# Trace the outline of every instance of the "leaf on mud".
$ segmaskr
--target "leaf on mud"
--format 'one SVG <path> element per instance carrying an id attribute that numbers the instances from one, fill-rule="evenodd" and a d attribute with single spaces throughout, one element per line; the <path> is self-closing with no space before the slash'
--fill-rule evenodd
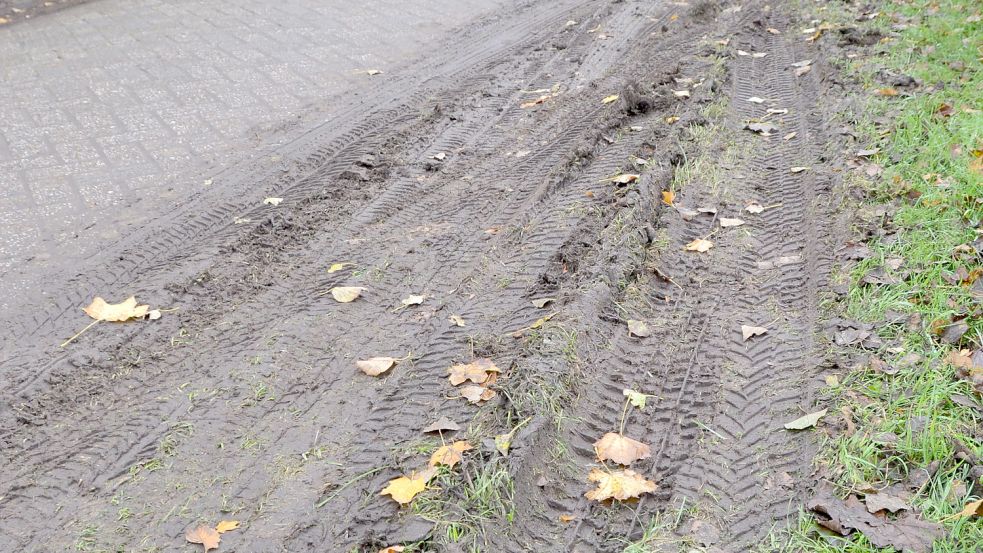
<path id="1" fill-rule="evenodd" d="M 137 305 L 137 301 L 133 295 L 122 302 L 117 304 L 109 304 L 101 297 L 94 298 L 90 305 L 81 309 L 92 318 L 100 321 L 121 322 L 137 318 L 142 318 L 148 314 L 149 305 Z"/>
<path id="2" fill-rule="evenodd" d="M 641 410 L 644 410 L 648 395 L 631 389 L 623 389 L 623 395 L 628 398 L 628 402 L 633 406 Z"/>
<path id="3" fill-rule="evenodd" d="M 740 226 L 745 224 L 745 222 L 738 218 L 728 218 L 720 217 L 720 226 L 725 228 L 732 227 Z"/>
<path id="4" fill-rule="evenodd" d="M 745 210 L 753 214 L 759 214 L 764 211 L 764 207 L 759 204 L 755 203 L 751 203 L 745 207 Z"/>
<path id="5" fill-rule="evenodd" d="M 438 420 L 424 428 L 422 431 L 426 433 L 449 431 L 456 431 L 460 430 L 460 426 L 457 423 L 445 416 L 441 416 Z"/>
<path id="6" fill-rule="evenodd" d="M 359 297 L 367 289 L 363 287 L 335 287 L 330 290 L 331 295 L 337 302 L 344 303 L 348 303 L 353 301 Z"/>
<path id="7" fill-rule="evenodd" d="M 643 338 L 651 335 L 650 329 L 644 321 L 628 319 L 627 324 L 629 335 L 632 335 Z"/>
<path id="8" fill-rule="evenodd" d="M 681 98 L 690 98 L 691 95 L 689 90 L 683 90 L 673 91 L 674 96 Z"/>
<path id="9" fill-rule="evenodd" d="M 523 109 L 535 106 L 543 103 L 553 96 L 549 94 L 545 94 L 534 100 L 525 102 L 520 104 L 520 108 L 524 108 Z"/>
<path id="10" fill-rule="evenodd" d="M 979 500 L 968 502 L 960 512 L 952 515 L 952 518 L 964 518 L 976 516 L 983 516 L 983 499 Z"/>
<path id="11" fill-rule="evenodd" d="M 369 359 L 356 361 L 356 365 L 364 374 L 371 376 L 378 376 L 390 370 L 397 362 L 397 358 L 387 357 L 374 357 Z"/>
<path id="12" fill-rule="evenodd" d="M 639 176 L 638 174 L 623 174 L 616 177 L 609 179 L 613 182 L 617 184 L 628 184 L 634 182 L 638 180 Z"/>
<path id="13" fill-rule="evenodd" d="M 465 323 L 462 317 L 458 315 L 454 314 L 453 314 L 449 316 L 449 320 L 455 325 L 459 327 L 464 327 Z"/>
<path id="14" fill-rule="evenodd" d="M 765 102 L 765 99 L 758 97 L 750 97 L 746 100 L 748 101 L 757 104 L 761 104 Z"/>
<path id="15" fill-rule="evenodd" d="M 823 410 L 805 415 L 784 425 L 784 428 L 790 430 L 802 430 L 815 426 L 821 418 L 827 414 L 827 409 L 823 409 Z"/>
<path id="16" fill-rule="evenodd" d="M 148 311 L 147 315 L 147 319 L 150 320 L 157 320 L 161 318 L 162 314 L 161 310 L 157 309 L 153 310 Z"/>
<path id="17" fill-rule="evenodd" d="M 672 206 L 674 205 L 675 193 L 671 190 L 665 190 L 661 192 L 662 201 L 665 205 Z"/>
<path id="18" fill-rule="evenodd" d="M 637 473 L 629 469 L 610 472 L 595 468 L 588 474 L 588 480 L 597 483 L 597 488 L 584 494 L 590 500 L 601 502 L 609 499 L 624 500 L 636 498 L 646 493 L 654 493 L 656 489 L 656 484 L 646 479 Z"/>
<path id="19" fill-rule="evenodd" d="M 768 110 L 767 108 L 767 113 L 773 115 L 784 115 L 789 113 L 789 110 L 786 108 L 769 108 Z"/>
<path id="20" fill-rule="evenodd" d="M 568 523 L 576 519 L 575 515 L 569 514 L 561 514 L 558 518 L 560 522 L 564 523 Z"/>
<path id="21" fill-rule="evenodd" d="M 672 124 L 676 122 L 680 119 L 678 116 L 666 116 L 664 120 L 666 124 Z"/>
<path id="22" fill-rule="evenodd" d="M 333 263 L 327 271 L 329 274 L 337 272 L 342 270 L 348 266 L 355 265 L 352 263 Z"/>
<path id="23" fill-rule="evenodd" d="M 220 534 L 225 533 L 229 531 L 238 529 L 240 525 L 240 522 L 235 520 L 223 520 L 216 525 L 215 530 Z"/>
<path id="24" fill-rule="evenodd" d="M 283 200 L 283 198 L 275 197 L 268 197 L 263 200 L 263 204 L 268 205 L 274 206 L 275 207 L 279 205 Z"/>
<path id="25" fill-rule="evenodd" d="M 795 76 L 798 77 L 802 76 L 810 72 L 811 70 L 811 66 L 804 66 L 802 67 L 796 68 L 794 71 Z"/>
<path id="26" fill-rule="evenodd" d="M 791 132 L 783 136 L 783 140 L 786 141 L 790 140 L 796 136 L 798 132 Z"/>
<path id="27" fill-rule="evenodd" d="M 713 243 L 711 241 L 703 239 L 696 239 L 686 245 L 685 248 L 686 251 L 693 251 L 697 252 L 704 253 L 708 251 L 713 247 Z"/>
<path id="28" fill-rule="evenodd" d="M 401 545 L 394 546 L 389 546 L 382 549 L 377 553 L 401 553 L 405 551 L 405 547 Z"/>
<path id="29" fill-rule="evenodd" d="M 812 64 L 814 60 L 810 59 L 806 59 L 801 61 L 790 64 L 793 67 L 799 68 L 808 66 Z"/>
<path id="30" fill-rule="evenodd" d="M 432 455 L 429 462 L 429 466 L 432 467 L 439 465 L 444 465 L 452 468 L 456 464 L 461 461 L 463 452 L 474 449 L 467 441 L 461 440 L 448 445 L 444 445 L 437 449 Z"/>
<path id="31" fill-rule="evenodd" d="M 844 536 L 848 535 L 854 530 L 861 532 L 876 548 L 892 548 L 905 553 L 929 553 L 932 549 L 934 540 L 941 538 L 944 534 L 944 528 L 939 524 L 919 519 L 916 515 L 906 513 L 893 520 L 871 514 L 855 495 L 849 495 L 845 501 L 832 496 L 829 492 L 822 492 L 807 503 L 807 508 L 817 514 L 817 524 Z"/>
<path id="32" fill-rule="evenodd" d="M 604 461 L 609 460 L 622 465 L 629 465 L 637 460 L 647 458 L 651 456 L 651 450 L 649 446 L 641 442 L 613 432 L 610 432 L 606 434 L 594 444 L 594 450 L 599 461 Z"/>
<path id="33" fill-rule="evenodd" d="M 609 104 L 618 100 L 619 99 L 619 95 L 615 94 L 614 95 L 610 95 L 602 99 L 602 103 L 605 104 Z"/>
<path id="34" fill-rule="evenodd" d="M 449 376 L 448 379 L 452 385 L 457 386 L 469 380 L 476 384 L 484 384 L 492 373 L 501 373 L 500 369 L 489 359 L 485 358 L 479 358 L 468 364 L 460 364 L 454 365 L 448 369 Z"/>
<path id="35" fill-rule="evenodd" d="M 205 553 L 212 549 L 217 549 L 221 540 L 219 533 L 216 529 L 204 525 L 200 525 L 193 529 L 189 529 L 186 533 L 185 537 L 188 542 L 196 544 L 203 544 Z"/>
<path id="36" fill-rule="evenodd" d="M 790 167 L 790 172 L 794 174 L 796 173 L 800 173 L 805 171 L 808 170 L 808 167 L 800 166 Z"/>
<path id="37" fill-rule="evenodd" d="M 469 385 L 460 388 L 461 397 L 465 398 L 472 404 L 477 404 L 492 399 L 497 393 L 492 389 L 477 385 Z"/>
<path id="38" fill-rule="evenodd" d="M 744 342 L 748 340 L 752 337 L 759 336 L 767 333 L 768 329 L 764 327 L 755 326 L 747 325 L 741 325 L 741 330 Z"/>
<path id="39" fill-rule="evenodd" d="M 774 132 L 778 131 L 779 127 L 773 123 L 767 122 L 747 122 L 744 127 L 746 129 L 764 136 L 770 136 Z"/>
<path id="40" fill-rule="evenodd" d="M 401 303 L 404 307 L 408 307 L 414 305 L 419 305 L 423 303 L 426 298 L 424 295 L 411 295 L 401 301 Z"/>
<path id="41" fill-rule="evenodd" d="M 693 219 L 699 215 L 699 212 L 695 210 L 680 206 L 673 206 L 680 215 L 685 221 L 689 221 Z"/>
<path id="42" fill-rule="evenodd" d="M 422 471 L 412 473 L 408 476 L 402 476 L 390 481 L 386 488 L 381 491 L 379 495 L 389 495 L 396 501 L 402 505 L 408 504 L 416 495 L 425 490 L 428 482 L 437 472 L 436 468 L 432 467 Z"/>
<path id="43" fill-rule="evenodd" d="M 893 88 L 882 88 L 874 90 L 874 94 L 880 96 L 885 96 L 890 97 L 898 95 L 898 91 Z"/>
<path id="44" fill-rule="evenodd" d="M 550 303 L 554 302 L 556 298 L 549 297 L 544 298 L 540 298 L 532 300 L 532 304 L 536 307 L 541 309 L 545 307 Z"/>

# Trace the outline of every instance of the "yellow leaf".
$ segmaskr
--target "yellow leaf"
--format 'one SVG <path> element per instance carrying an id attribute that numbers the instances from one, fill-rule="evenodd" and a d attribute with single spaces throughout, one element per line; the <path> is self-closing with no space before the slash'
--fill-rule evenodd
<path id="1" fill-rule="evenodd" d="M 480 358 L 468 364 L 460 364 L 452 366 L 448 370 L 450 383 L 455 386 L 459 385 L 469 380 L 476 384 L 482 384 L 487 381 L 491 373 L 501 373 L 500 369 L 489 359 L 485 358 Z"/>
<path id="2" fill-rule="evenodd" d="M 380 550 L 378 553 L 401 553 L 405 551 L 405 547 L 401 545 L 395 546 L 390 546 Z"/>
<path id="3" fill-rule="evenodd" d="M 356 361 L 356 365 L 364 374 L 371 376 L 378 376 L 390 370 L 399 361 L 395 358 L 389 357 L 374 357 L 366 360 L 360 360 Z"/>
<path id="4" fill-rule="evenodd" d="M 604 104 L 608 104 L 613 102 L 619 99 L 619 95 L 615 94 L 616 95 L 610 95 L 602 99 L 602 103 Z"/>
<path id="5" fill-rule="evenodd" d="M 240 521 L 230 520 L 223 520 L 216 525 L 215 530 L 220 534 L 233 530 L 238 529 L 240 525 Z"/>
<path id="6" fill-rule="evenodd" d="M 646 398 L 649 397 L 645 394 L 631 389 L 623 389 L 623 395 L 628 398 L 629 403 L 635 407 L 643 410 L 646 404 Z"/>
<path id="7" fill-rule="evenodd" d="M 117 304 L 108 304 L 102 297 L 96 297 L 89 306 L 83 308 L 83 311 L 92 318 L 101 321 L 121 322 L 136 318 L 141 318 L 147 315 L 149 309 L 149 305 L 137 305 L 137 300 L 132 296 L 122 302 Z"/>
<path id="8" fill-rule="evenodd" d="M 606 434 L 594 444 L 594 449 L 599 461 L 610 460 L 622 465 L 629 465 L 637 460 L 647 458 L 651 456 L 651 451 L 649 446 L 641 442 L 624 436 L 617 433 L 610 432 Z"/>
<path id="9" fill-rule="evenodd" d="M 351 263 L 333 263 L 329 268 L 327 272 L 330 273 L 334 273 L 339 271 L 343 269 L 347 266 L 354 265 Z"/>
<path id="10" fill-rule="evenodd" d="M 188 542 L 203 545 L 206 552 L 212 549 L 217 549 L 221 539 L 218 531 L 210 527 L 201 525 L 194 529 L 189 529 L 186 533 L 185 537 Z"/>
<path id="11" fill-rule="evenodd" d="M 615 183 L 620 184 L 628 184 L 634 182 L 638 180 L 639 176 L 638 174 L 623 174 L 618 176 L 611 179 L 610 180 Z"/>
<path id="12" fill-rule="evenodd" d="M 662 198 L 662 202 L 667 205 L 672 206 L 675 198 L 675 193 L 671 190 L 665 190 L 661 192 Z"/>
<path id="13" fill-rule="evenodd" d="M 594 490 L 588 491 L 585 495 L 589 500 L 602 501 L 609 499 L 625 500 L 638 497 L 645 493 L 654 493 L 657 485 L 631 470 L 607 472 L 596 468 L 588 474 L 588 480 L 597 483 L 598 487 Z"/>
<path id="14" fill-rule="evenodd" d="M 964 518 L 974 516 L 979 516 L 983 515 L 983 499 L 967 503 L 964 507 L 962 511 L 953 515 L 953 518 Z"/>
<path id="15" fill-rule="evenodd" d="M 574 515 L 570 514 L 563 514 L 559 516 L 559 520 L 564 523 L 567 523 L 572 521 L 576 518 Z"/>
<path id="16" fill-rule="evenodd" d="M 882 88 L 880 89 L 876 89 L 874 92 L 875 95 L 884 96 L 897 96 L 898 94 L 897 90 L 890 88 Z"/>
<path id="17" fill-rule="evenodd" d="M 408 476 L 402 476 L 390 481 L 386 488 L 379 495 L 389 495 L 396 501 L 402 505 L 409 503 L 416 495 L 425 490 L 428 482 L 437 472 L 436 468 L 432 467 L 426 470 L 412 473 Z"/>
<path id="18" fill-rule="evenodd" d="M 354 301 L 367 289 L 363 287 L 335 287 L 330 290 L 330 292 L 333 298 L 340 303 L 348 303 Z"/>
<path id="19" fill-rule="evenodd" d="M 462 460 L 462 453 L 474 448 L 467 442 L 468 441 L 457 441 L 449 445 L 445 445 L 437 449 L 432 455 L 429 462 L 430 467 L 441 465 L 452 467 Z"/>
<path id="20" fill-rule="evenodd" d="M 713 243 L 708 240 L 702 239 L 696 239 L 691 242 L 685 246 L 685 250 L 698 252 L 705 253 L 713 247 Z"/>
<path id="21" fill-rule="evenodd" d="M 676 122 L 680 119 L 678 116 L 668 116 L 663 120 L 668 124 L 672 124 Z"/>

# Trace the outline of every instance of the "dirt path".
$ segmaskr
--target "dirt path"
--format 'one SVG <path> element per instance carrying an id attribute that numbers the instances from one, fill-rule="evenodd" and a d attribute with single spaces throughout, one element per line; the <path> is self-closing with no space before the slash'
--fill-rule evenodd
<path id="1" fill-rule="evenodd" d="M 176 550 L 192 522 L 227 517 L 244 521 L 244 530 L 223 537 L 223 546 L 239 551 L 344 551 L 426 539 L 438 550 L 454 551 L 451 526 L 377 495 L 388 480 L 425 464 L 423 427 L 444 415 L 461 424 L 475 443 L 516 428 L 507 459 L 485 444 L 468 460 L 467 475 L 505 474 L 512 510 L 475 517 L 473 542 L 486 551 L 618 551 L 661 515 L 682 522 L 664 527 L 669 544 L 693 541 L 725 551 L 744 551 L 796 507 L 797 485 L 808 473 L 810 444 L 779 429 L 810 405 L 810 384 L 822 356 L 814 339 L 819 295 L 829 263 L 828 180 L 819 162 L 825 138 L 818 102 L 821 68 L 796 78 L 790 64 L 808 56 L 800 44 L 765 30 L 790 23 L 752 3 L 737 11 L 713 6 L 567 0 L 529 5 L 477 25 L 433 58 L 388 77 L 379 88 L 280 150 L 278 163 L 249 163 L 224 173 L 207 193 L 107 249 L 62 289 L 50 291 L 56 305 L 20 309 L 4 331 L 0 433 L 4 470 L 0 480 L 0 546 L 12 550 Z M 596 505 L 583 498 L 595 440 L 620 426 L 625 387 L 651 394 L 645 411 L 630 411 L 624 433 L 651 444 L 652 456 L 634 468 L 659 484 L 656 493 L 635 504 Z M 155 322 L 97 326 L 63 351 L 54 346 L 86 324 L 78 309 L 96 295 L 131 295 L 154 306 L 178 308 Z M 496 398 L 478 409 L 461 400 L 445 378 L 448 366 L 490 356 L 503 370 Z M 355 371 L 356 358 L 412 356 L 378 381 Z M 671 183 L 679 206 L 716 208 L 686 221 L 659 199 Z M 346 284 L 366 287 L 363 297 L 350 304 L 335 303 L 323 292 Z M 745 120 L 767 116 L 781 129 L 766 138 L 741 129 Z M 653 332 L 647 339 L 627 336 L 627 319 L 645 320 Z M 687 242 L 708 236 L 715 247 L 705 254 L 682 251 Z M 641 174 L 638 182 L 618 187 L 608 179 L 619 172 Z M 740 325 L 768 326 L 767 334 L 743 341 Z M 410 293 L 428 296 L 422 306 L 397 309 Z M 723 217 L 744 219 L 744 226 L 719 228 Z M 759 215 L 742 211 L 752 201 L 769 208 Z M 262 204 L 265 197 L 284 197 L 279 207 Z M 354 265 L 328 274 L 337 261 Z M 541 106 L 520 106 L 544 95 Z M 532 299 L 554 298 L 541 309 Z"/>

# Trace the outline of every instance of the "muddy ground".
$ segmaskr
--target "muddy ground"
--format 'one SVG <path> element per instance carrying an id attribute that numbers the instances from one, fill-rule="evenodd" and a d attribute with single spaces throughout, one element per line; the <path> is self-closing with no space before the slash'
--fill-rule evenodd
<path id="1" fill-rule="evenodd" d="M 562 0 L 529 3 L 482 20 L 427 58 L 386 75 L 369 94 L 336 100 L 346 106 L 283 147 L 277 156 L 233 167 L 205 191 L 69 272 L 49 305 L 24 305 L 5 315 L 0 401 L 0 549 L 7 551 L 193 551 L 183 533 L 198 522 L 242 520 L 242 528 L 223 535 L 220 551 L 370 551 L 402 541 L 435 551 L 619 551 L 652 527 L 667 534 L 661 550 L 746 551 L 795 512 L 810 478 L 811 437 L 782 431 L 782 424 L 810 410 L 824 355 L 817 316 L 836 242 L 830 195 L 836 176 L 827 166 L 826 66 L 823 55 L 790 30 L 802 23 L 760 1 L 737 4 Z M 596 439 L 624 424 L 624 433 L 651 446 L 651 456 L 631 466 L 658 487 L 638 501 L 599 504 L 585 499 Z M 379 493 L 391 479 L 424 466 L 441 437 L 421 431 L 442 416 L 461 425 L 444 439 L 468 439 L 476 448 L 408 508 Z M 165 313 L 159 320 L 97 325 L 63 349 L 57 345 L 89 323 L 80 309 L 98 294 L 116 302 L 131 294 Z M 448 366 L 487 356 L 501 368 L 494 399 L 471 406 L 446 379 Z M 409 357 L 379 379 L 361 374 L 354 361 L 374 356 Z M 326 292 L 336 286 L 362 286 L 366 292 L 353 303 L 337 303 Z M 645 409 L 623 411 L 626 387 L 649 395 Z M 778 126 L 768 137 L 742 129 L 747 120 L 761 117 Z M 649 337 L 629 336 L 627 320 L 645 321 Z M 506 457 L 492 439 L 516 429 Z M 768 327 L 767 333 L 744 341 L 741 325 Z M 696 238 L 714 243 L 705 254 L 683 249 Z M 813 58 L 810 72 L 796 77 L 794 62 Z M 411 293 L 427 296 L 421 305 L 398 308 Z M 636 182 L 613 183 L 617 174 L 640 174 Z M 720 227 L 722 219 L 742 218 L 743 226 Z M 662 201 L 671 188 L 677 210 Z"/>

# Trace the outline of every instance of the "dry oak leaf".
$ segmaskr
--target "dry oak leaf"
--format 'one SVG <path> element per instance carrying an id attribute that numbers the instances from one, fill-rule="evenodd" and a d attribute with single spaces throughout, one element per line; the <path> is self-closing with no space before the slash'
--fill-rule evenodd
<path id="1" fill-rule="evenodd" d="M 643 321 L 628 319 L 627 324 L 629 335 L 640 337 L 647 337 L 651 335 L 651 331 L 645 322 Z"/>
<path id="2" fill-rule="evenodd" d="M 468 364 L 462 364 L 454 365 L 448 369 L 449 375 L 448 379 L 452 385 L 457 386 L 469 380 L 476 384 L 482 384 L 487 381 L 491 373 L 501 373 L 500 369 L 489 359 L 485 358 L 479 358 Z"/>
<path id="3" fill-rule="evenodd" d="M 374 357 L 366 360 L 360 360 L 356 361 L 356 365 L 364 374 L 371 376 L 378 376 L 390 370 L 399 361 L 395 358 L 389 357 Z"/>
<path id="4" fill-rule="evenodd" d="M 696 239 L 686 245 L 685 248 L 686 251 L 693 251 L 697 252 L 704 253 L 708 251 L 713 247 L 713 243 L 711 241 L 703 239 Z"/>
<path id="5" fill-rule="evenodd" d="M 219 533 L 216 529 L 202 525 L 197 526 L 199 527 L 187 530 L 185 537 L 188 542 L 203 545 L 205 553 L 212 549 L 217 549 L 221 540 Z"/>
<path id="6" fill-rule="evenodd" d="M 762 335 L 766 333 L 768 329 L 764 327 L 753 326 L 747 325 L 741 325 L 742 336 L 744 341 L 746 341 L 752 337 Z"/>
<path id="7" fill-rule="evenodd" d="M 448 445 L 444 445 L 437 449 L 432 455 L 429 462 L 430 467 L 441 465 L 452 467 L 462 460 L 462 453 L 474 448 L 466 441 L 461 440 Z"/>
<path id="8" fill-rule="evenodd" d="M 402 505 L 408 504 L 416 495 L 425 490 L 428 482 L 437 472 L 436 468 L 431 467 L 425 470 L 412 473 L 408 476 L 402 476 L 391 480 L 385 489 L 379 495 L 389 495 L 396 501 Z"/>
<path id="9" fill-rule="evenodd" d="M 238 529 L 240 525 L 240 522 L 235 520 L 223 520 L 216 525 L 215 530 L 220 534 L 233 530 Z"/>
<path id="10" fill-rule="evenodd" d="M 497 393 L 492 389 L 477 385 L 469 385 L 461 388 L 460 391 L 461 397 L 467 399 L 470 403 L 475 404 L 492 399 Z"/>
<path id="11" fill-rule="evenodd" d="M 656 489 L 655 483 L 648 480 L 632 470 L 622 470 L 610 472 L 595 468 L 588 474 L 588 480 L 597 483 L 597 488 L 584 494 L 589 500 L 602 501 L 609 499 L 625 500 L 638 497 L 645 493 L 653 493 Z"/>
<path id="12" fill-rule="evenodd" d="M 609 432 L 596 442 L 594 444 L 594 449 L 599 461 L 609 460 L 622 465 L 629 465 L 637 460 L 647 458 L 651 456 L 651 451 L 649 446 L 641 442 L 613 432 Z"/>
<path id="13" fill-rule="evenodd" d="M 359 297 L 367 289 L 363 287 L 335 287 L 330 290 L 331 295 L 337 302 L 344 303 L 348 303 L 353 301 Z"/>
<path id="14" fill-rule="evenodd" d="M 149 305 L 137 305 L 137 301 L 133 295 L 122 302 L 117 304 L 110 304 L 100 297 L 96 297 L 89 306 L 83 308 L 83 311 L 92 318 L 100 321 L 121 322 L 136 318 L 142 318 L 148 314 Z"/>

